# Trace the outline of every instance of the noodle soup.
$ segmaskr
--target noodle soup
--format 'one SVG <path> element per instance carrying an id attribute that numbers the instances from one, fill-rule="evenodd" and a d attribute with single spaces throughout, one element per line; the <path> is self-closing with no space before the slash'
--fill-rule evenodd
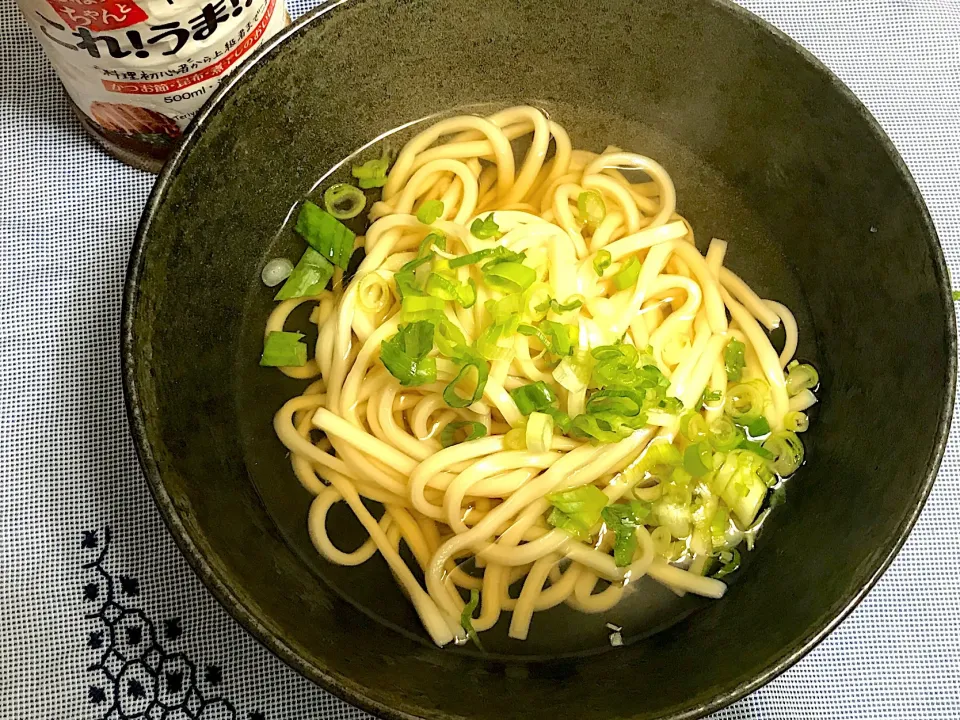
<path id="1" fill-rule="evenodd" d="M 295 212 L 295 231 L 308 245 L 301 258 L 274 258 L 264 266 L 263 282 L 275 287 L 278 304 L 266 322 L 262 362 L 299 381 L 299 392 L 276 413 L 274 426 L 300 483 L 314 496 L 307 521 L 314 548 L 327 562 L 352 569 L 384 562 L 435 644 L 483 643 L 487 631 L 519 641 L 536 634 L 537 614 L 560 607 L 593 617 L 615 647 L 630 630 L 606 621 L 620 607 L 658 608 L 666 599 L 694 595 L 719 601 L 803 455 L 802 434 L 819 381 L 813 366 L 795 361 L 800 325 L 786 304 L 761 297 L 726 265 L 727 242 L 714 238 L 698 251 L 693 225 L 677 212 L 677 193 L 669 172 L 651 157 L 612 146 L 598 152 L 577 149 L 577 138 L 536 107 L 515 107 L 486 116 L 462 115 L 441 120 L 415 135 L 393 156 L 370 147 L 353 166 L 351 183 L 324 182 Z M 340 536 L 328 518 L 347 510 L 363 529 L 360 543 Z M 657 627 L 655 611 L 644 626 Z"/>

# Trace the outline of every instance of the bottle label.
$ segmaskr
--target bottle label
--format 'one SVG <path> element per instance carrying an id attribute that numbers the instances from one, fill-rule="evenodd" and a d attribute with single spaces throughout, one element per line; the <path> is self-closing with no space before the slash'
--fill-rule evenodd
<path id="1" fill-rule="evenodd" d="M 218 84 L 224 75 L 251 51 L 290 22 L 282 0 L 19 0 L 22 12 L 43 45 L 68 94 L 99 135 L 134 152 L 161 158 L 180 137 L 183 130 Z"/>

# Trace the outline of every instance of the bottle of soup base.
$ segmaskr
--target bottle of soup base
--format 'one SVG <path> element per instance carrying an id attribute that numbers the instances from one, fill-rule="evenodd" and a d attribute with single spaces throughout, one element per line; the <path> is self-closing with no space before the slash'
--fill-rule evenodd
<path id="1" fill-rule="evenodd" d="M 183 130 L 225 75 L 265 40 L 289 23 L 284 0 L 18 0 L 21 10 L 48 55 L 83 126 L 115 157 L 135 167 L 157 172 L 182 135 Z"/>

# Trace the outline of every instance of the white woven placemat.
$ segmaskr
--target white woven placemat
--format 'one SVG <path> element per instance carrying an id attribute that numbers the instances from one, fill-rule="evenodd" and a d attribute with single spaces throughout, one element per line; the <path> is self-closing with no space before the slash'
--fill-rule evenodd
<path id="1" fill-rule="evenodd" d="M 153 178 L 118 164 L 95 147 L 72 117 L 49 66 L 12 3 L 0 5 L 0 513 L 0 654 L 0 718 L 118 719 L 139 716 L 156 700 L 180 709 L 165 717 L 228 720 L 346 719 L 366 717 L 300 677 L 250 638 L 211 597 L 183 560 L 156 511 L 138 467 L 124 414 L 119 371 L 118 338 L 121 289 L 134 228 Z M 838 718 L 843 720 L 960 718 L 960 440 L 953 434 L 939 479 L 917 526 L 892 568 L 849 619 L 802 662 L 760 691 L 714 717 L 725 720 Z M 831 67 L 872 110 L 905 158 L 933 214 L 950 266 L 960 272 L 960 0 L 742 0 L 743 4 L 798 40 Z M 295 16 L 312 6 L 315 0 L 295 0 L 290 11 Z M 121 662 L 114 648 L 147 664 Z M 162 717 L 155 703 L 147 717 Z M 159 668 L 155 680 L 143 667 Z"/>

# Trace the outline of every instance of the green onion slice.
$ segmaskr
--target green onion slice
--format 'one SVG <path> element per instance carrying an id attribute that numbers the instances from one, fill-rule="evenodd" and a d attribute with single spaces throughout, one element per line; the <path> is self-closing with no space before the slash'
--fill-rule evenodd
<path id="1" fill-rule="evenodd" d="M 819 376 L 817 371 L 812 365 L 806 364 L 792 364 L 788 368 L 788 372 L 786 380 L 787 395 L 794 396 L 807 389 L 814 390 L 819 384 Z"/>
<path id="2" fill-rule="evenodd" d="M 459 327 L 444 316 L 439 319 L 435 331 L 434 339 L 441 354 L 449 358 L 456 358 L 462 355 L 466 349 L 466 339 Z"/>
<path id="3" fill-rule="evenodd" d="M 759 388 L 757 383 L 739 383 L 728 388 L 724 406 L 726 414 L 733 418 L 738 424 L 747 425 L 762 417 L 765 401 L 764 395 Z"/>
<path id="4" fill-rule="evenodd" d="M 276 295 L 274 299 L 280 301 L 294 298 L 315 296 L 324 290 L 334 273 L 334 266 L 310 246 L 305 252 L 284 284 Z"/>
<path id="5" fill-rule="evenodd" d="M 447 424 L 440 433 L 440 440 L 442 447 L 446 448 L 459 443 L 467 442 L 484 437 L 487 433 L 486 427 L 482 423 L 467 421 L 456 421 Z M 457 439 L 457 433 L 462 430 L 467 430 L 462 439 Z"/>
<path id="6" fill-rule="evenodd" d="M 639 277 L 641 268 L 641 264 L 636 257 L 630 257 L 628 261 L 623 265 L 613 277 L 614 284 L 617 290 L 624 290 L 635 285 Z"/>
<path id="7" fill-rule="evenodd" d="M 458 373 L 454 378 L 445 388 L 443 392 L 443 399 L 450 407 L 459 408 L 467 407 L 481 398 L 489 375 L 489 368 L 482 356 L 465 348 L 456 359 L 462 364 Z M 473 391 L 469 396 L 463 396 L 458 393 L 457 385 L 468 378 L 472 368 L 475 373 L 475 383 Z"/>
<path id="8" fill-rule="evenodd" d="M 701 477 L 711 471 L 713 466 L 712 454 L 712 450 L 708 442 L 699 442 L 688 446 L 684 452 L 683 461 L 683 468 L 694 477 Z"/>
<path id="9" fill-rule="evenodd" d="M 496 323 L 486 327 L 476 341 L 476 349 L 486 360 L 504 360 L 509 359 L 513 356 L 514 334 L 517 328 L 518 318 L 514 316 L 503 323 Z"/>
<path id="10" fill-rule="evenodd" d="M 743 369 L 745 365 L 745 344 L 734 338 L 729 341 L 724 350 L 724 362 L 727 375 L 729 381 L 737 382 L 741 379 Z"/>
<path id="11" fill-rule="evenodd" d="M 470 601 L 466 603 L 461 613 L 460 622 L 468 637 L 480 650 L 483 650 L 483 646 L 476 631 L 475 630 L 472 623 L 473 614 L 478 606 L 480 598 L 480 591 L 476 589 L 472 589 L 470 595 Z"/>
<path id="12" fill-rule="evenodd" d="M 705 407 L 710 403 L 716 403 L 722 399 L 722 392 L 706 389 L 705 388 L 700 400 L 699 406 Z"/>
<path id="13" fill-rule="evenodd" d="M 786 477 L 795 473 L 802 463 L 804 458 L 804 449 L 802 443 L 795 433 L 788 431 L 781 431 L 771 435 L 762 444 L 763 449 L 772 454 L 771 465 L 774 472 L 781 477 Z"/>
<path id="14" fill-rule="evenodd" d="M 360 188 L 367 189 L 381 187 L 386 184 L 387 178 L 387 172 L 391 161 L 385 152 L 382 157 L 378 159 L 371 159 L 359 165 L 352 166 L 352 176 L 358 180 Z"/>
<path id="15" fill-rule="evenodd" d="M 325 210 L 337 220 L 350 219 L 359 215 L 366 205 L 366 198 L 362 191 L 351 185 L 344 183 L 339 183 L 331 186 L 325 192 L 323 197 Z"/>
<path id="16" fill-rule="evenodd" d="M 485 218 L 476 218 L 471 225 L 470 231 L 473 236 L 479 239 L 494 239 L 499 238 L 502 234 L 497 223 L 495 222 L 493 213 L 489 213 Z"/>
<path id="17" fill-rule="evenodd" d="M 540 412 L 552 407 L 557 400 L 555 392 L 542 380 L 512 389 L 509 393 L 520 411 L 524 415 L 529 415 L 533 412 Z"/>
<path id="18" fill-rule="evenodd" d="M 491 259 L 500 261 L 521 262 L 527 257 L 524 252 L 516 253 L 503 246 L 497 246 L 492 248 L 487 248 L 464 255 L 453 258 L 449 261 L 449 267 L 453 269 L 477 263 L 485 259 Z"/>
<path id="19" fill-rule="evenodd" d="M 437 322 L 443 310 L 445 303 L 441 298 L 428 296 L 406 294 L 401 301 L 402 318 L 407 322 L 412 322 L 426 320 Z"/>
<path id="20" fill-rule="evenodd" d="M 355 234 L 335 217 L 310 201 L 305 201 L 298 216 L 295 229 L 307 242 L 325 258 L 341 268 L 346 270 L 354 248 Z"/>
<path id="21" fill-rule="evenodd" d="M 381 343 L 381 361 L 390 373 L 399 380 L 400 384 L 407 387 L 423 385 L 435 381 L 437 377 L 436 359 L 426 356 L 433 347 L 435 325 L 431 322 L 423 320 L 399 326 L 397 334 Z"/>
<path id="22" fill-rule="evenodd" d="M 417 219 L 422 223 L 428 225 L 433 223 L 442 216 L 445 208 L 441 200 L 428 200 L 421 205 L 416 214 Z"/>
<path id="23" fill-rule="evenodd" d="M 301 340 L 304 336 L 299 333 L 272 331 L 266 337 L 260 365 L 267 367 L 297 367 L 305 365 L 307 361 L 307 346 Z"/>
<path id="24" fill-rule="evenodd" d="M 593 266 L 596 273 L 599 277 L 603 276 L 605 271 L 609 268 L 612 263 L 612 257 L 610 252 L 604 249 L 600 249 L 597 253 L 593 261 Z"/>
<path id="25" fill-rule="evenodd" d="M 727 556 L 722 553 L 720 555 L 722 566 L 712 577 L 715 579 L 720 579 L 736 571 L 740 567 L 741 561 L 741 556 L 738 550 L 735 548 L 729 552 L 729 559 L 723 559 Z"/>
<path id="26" fill-rule="evenodd" d="M 544 320 L 535 326 L 524 324 L 520 325 L 516 328 L 522 335 L 536 337 L 548 352 L 563 357 L 570 355 L 576 342 L 577 328 L 573 325 L 565 325 L 554 321 Z"/>
<path id="27" fill-rule="evenodd" d="M 644 519 L 651 513 L 651 504 L 636 500 L 628 503 L 617 503 L 604 507 L 601 512 L 601 517 L 608 529 L 614 532 L 614 554 L 615 564 L 619 567 L 625 567 L 631 564 L 637 547 L 636 529 L 642 525 Z"/>
<path id="28" fill-rule="evenodd" d="M 794 432 L 805 432 L 809 426 L 809 421 L 808 417 L 805 413 L 798 411 L 789 411 L 784 417 L 784 425 L 786 430 Z"/>
<path id="29" fill-rule="evenodd" d="M 472 278 L 468 278 L 466 283 L 461 284 L 446 276 L 438 273 L 431 273 L 427 279 L 425 290 L 427 294 L 445 301 L 453 301 L 465 308 L 470 308 L 475 304 L 477 296 L 476 286 Z"/>
<path id="30" fill-rule="evenodd" d="M 706 421 L 703 416 L 696 412 L 690 412 L 681 417 L 680 429 L 685 438 L 692 443 L 697 443 L 708 439 L 709 433 Z"/>
<path id="31" fill-rule="evenodd" d="M 578 539 L 584 540 L 588 538 L 593 527 L 600 519 L 602 510 L 608 504 L 608 498 L 601 490 L 594 485 L 587 485 L 569 490 L 550 494 L 545 497 L 552 505 L 553 509 L 547 519 L 548 523 L 568 532 Z"/>
<path id="32" fill-rule="evenodd" d="M 747 425 L 747 430 L 751 437 L 755 438 L 767 435 L 770 431 L 770 427 L 768 422 L 765 417 L 761 416 L 750 421 Z"/>
<path id="33" fill-rule="evenodd" d="M 512 292 L 517 291 L 522 292 L 531 286 L 536 281 L 536 273 L 534 269 L 517 262 L 503 261 L 505 262 L 491 262 L 483 267 L 484 280 L 487 284 L 505 289 Z"/>
<path id="34" fill-rule="evenodd" d="M 740 446 L 741 442 L 745 439 L 742 430 L 729 418 L 724 416 L 716 419 L 710 424 L 708 429 L 709 433 L 708 440 L 715 450 L 722 452 L 730 451 Z"/>
<path id="35" fill-rule="evenodd" d="M 532 412 L 529 416 L 525 432 L 525 443 L 527 451 L 540 453 L 548 451 L 552 444 L 552 439 L 554 428 L 554 420 L 552 416 L 546 413 L 540 412 Z"/>
<path id="36" fill-rule="evenodd" d="M 446 250 L 446 237 L 444 234 L 437 232 L 430 232 L 421 242 L 418 251 L 418 258 L 423 257 L 432 251 L 432 247 L 436 247 L 442 250 Z"/>
<path id="37" fill-rule="evenodd" d="M 577 201 L 579 220 L 592 228 L 596 228 L 606 216 L 606 207 L 602 197 L 597 191 L 586 191 L 579 194 Z"/>

